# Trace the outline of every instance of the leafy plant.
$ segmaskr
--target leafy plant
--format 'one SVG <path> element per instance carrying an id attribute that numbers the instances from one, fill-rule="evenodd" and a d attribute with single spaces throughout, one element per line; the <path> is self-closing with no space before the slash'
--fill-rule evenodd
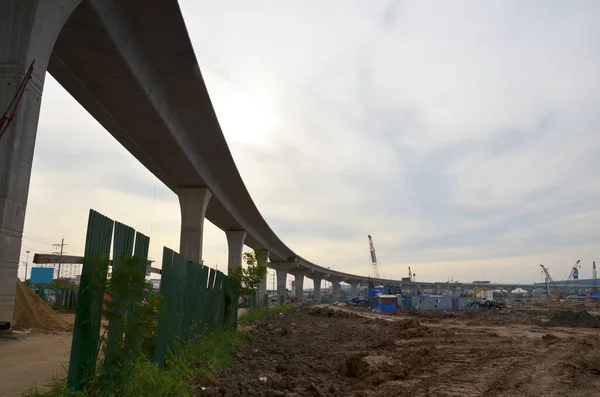
<path id="1" fill-rule="evenodd" d="M 156 334 L 156 325 L 160 304 L 160 297 L 154 294 L 150 284 L 146 283 L 144 270 L 145 260 L 131 255 L 125 255 L 113 269 L 110 277 L 107 281 L 106 290 L 110 297 L 106 303 L 104 315 L 108 322 L 102 343 L 104 360 L 97 382 L 103 388 L 103 394 L 106 394 L 119 385 L 124 383 L 133 370 L 134 365 L 137 360 L 143 357 L 149 358 L 153 357 Z"/>
<path id="2" fill-rule="evenodd" d="M 257 264 L 257 258 L 262 249 L 261 247 L 257 247 L 253 251 L 245 252 L 243 254 L 243 261 L 246 266 L 242 266 L 235 268 L 229 268 L 229 285 L 234 296 L 249 295 L 256 291 L 261 283 L 267 271 L 267 264 Z"/>

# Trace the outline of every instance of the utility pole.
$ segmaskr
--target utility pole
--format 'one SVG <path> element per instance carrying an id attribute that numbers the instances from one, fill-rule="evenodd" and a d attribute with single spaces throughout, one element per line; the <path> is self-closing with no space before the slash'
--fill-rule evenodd
<path id="1" fill-rule="evenodd" d="M 28 266 L 29 255 L 30 251 L 28 250 L 26 251 L 27 255 L 27 259 L 25 263 L 25 275 L 24 279 L 26 283 L 27 280 L 27 276 Z"/>
<path id="2" fill-rule="evenodd" d="M 52 245 L 58 249 L 60 246 L 60 252 L 55 252 L 52 254 L 58 254 L 61 256 L 60 260 L 62 261 L 62 256 L 64 252 L 65 254 L 64 250 L 63 252 L 64 246 L 69 245 L 64 243 L 64 237 L 63 237 L 60 244 L 54 244 Z M 59 263 L 58 266 L 57 279 L 61 278 L 60 277 L 61 271 L 61 263 Z"/>

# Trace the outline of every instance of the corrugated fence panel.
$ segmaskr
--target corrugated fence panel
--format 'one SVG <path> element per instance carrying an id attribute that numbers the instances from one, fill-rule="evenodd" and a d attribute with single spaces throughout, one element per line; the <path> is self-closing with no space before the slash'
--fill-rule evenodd
<path id="1" fill-rule="evenodd" d="M 193 336 L 193 327 L 196 304 L 195 299 L 197 291 L 195 289 L 195 280 L 194 275 L 195 265 L 192 261 L 188 261 L 184 258 L 186 274 L 185 275 L 185 293 L 183 305 L 183 310 L 182 341 L 189 341 Z"/>
<path id="2" fill-rule="evenodd" d="M 134 256 L 139 259 L 139 262 L 136 271 L 138 272 L 136 276 L 141 278 L 145 278 L 150 239 L 142 233 L 136 232 L 134 251 Z M 132 292 L 132 301 L 129 303 L 127 317 L 127 328 L 131 328 L 137 326 L 140 322 L 140 317 L 141 307 L 144 297 L 144 290 L 134 289 Z M 138 338 L 131 338 L 134 340 L 126 340 L 126 346 L 133 351 L 138 351 L 138 347 L 141 342 Z"/>
<path id="3" fill-rule="evenodd" d="M 177 344 L 183 342 L 183 328 L 185 320 L 185 314 L 186 290 L 187 262 L 184 257 L 177 253 L 174 253 L 173 267 L 176 274 L 177 290 L 176 316 L 175 323 L 175 333 L 174 337 Z"/>
<path id="4" fill-rule="evenodd" d="M 155 362 L 159 367 L 164 368 L 167 351 L 173 350 L 174 324 L 176 316 L 177 290 L 177 279 L 174 272 L 173 263 L 174 252 L 165 247 L 163 251 L 162 267 L 160 289 L 160 293 L 162 301 L 161 312 L 160 310 L 157 326 L 155 352 Z"/>
<path id="5" fill-rule="evenodd" d="M 213 268 L 209 278 L 209 283 L 208 287 L 209 295 L 210 296 L 207 303 L 208 307 L 208 316 L 209 328 L 211 331 L 215 329 L 216 326 L 215 319 L 216 304 L 218 299 L 218 294 L 214 287 L 215 282 L 217 273 Z"/>
<path id="6" fill-rule="evenodd" d="M 127 306 L 126 296 L 119 295 L 119 291 L 115 289 L 111 293 L 110 299 L 113 311 L 114 309 L 115 321 L 110 321 L 108 330 L 106 360 L 106 365 L 109 366 L 116 364 L 113 361 L 117 358 L 123 345 L 123 334 L 125 330 L 125 325 Z M 135 229 L 115 221 L 112 263 L 113 273 L 123 268 L 123 256 L 132 255 L 135 235 Z"/>
<path id="7" fill-rule="evenodd" d="M 222 272 L 218 272 L 217 275 L 218 295 L 217 306 L 216 318 L 216 322 L 218 327 L 222 327 L 224 324 L 225 294 L 224 296 L 226 276 Z"/>
<path id="8" fill-rule="evenodd" d="M 80 283 L 72 343 L 69 369 L 68 374 L 68 387 L 75 390 L 82 390 L 92 373 L 96 363 L 96 356 L 98 347 L 103 305 L 103 298 L 108 266 L 108 257 L 110 250 L 114 221 L 90 209 L 86 241 L 84 261 Z"/>
<path id="9" fill-rule="evenodd" d="M 207 286 L 210 269 L 209 267 L 203 266 L 200 272 L 199 293 L 199 297 L 200 305 L 198 314 L 200 323 L 199 326 L 199 332 L 202 333 L 208 331 L 208 310 L 206 302 L 207 302 L 208 296 Z"/>
<path id="10" fill-rule="evenodd" d="M 142 259 L 147 260 L 148 256 L 149 248 L 150 238 L 141 233 L 137 232 L 135 240 L 134 256 Z M 144 272 L 146 264 L 144 260 L 143 266 Z"/>

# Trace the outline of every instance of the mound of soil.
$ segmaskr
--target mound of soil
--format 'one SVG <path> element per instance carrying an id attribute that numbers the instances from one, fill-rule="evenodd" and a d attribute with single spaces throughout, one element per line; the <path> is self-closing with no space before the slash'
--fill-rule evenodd
<path id="1" fill-rule="evenodd" d="M 24 328 L 48 332 L 67 332 L 72 331 L 72 326 L 58 315 L 36 294 L 28 288 L 28 287 L 18 279 L 17 284 L 13 320 L 15 324 Z"/>
<path id="2" fill-rule="evenodd" d="M 321 316 L 331 317 L 346 318 L 354 318 L 361 317 L 357 314 L 344 310 L 337 310 L 327 307 L 317 307 L 309 309 L 311 314 Z"/>
<path id="3" fill-rule="evenodd" d="M 600 321 L 592 315 L 586 311 L 575 312 L 570 310 L 554 313 L 548 322 L 548 326 L 556 326 L 579 327 L 600 327 Z"/>

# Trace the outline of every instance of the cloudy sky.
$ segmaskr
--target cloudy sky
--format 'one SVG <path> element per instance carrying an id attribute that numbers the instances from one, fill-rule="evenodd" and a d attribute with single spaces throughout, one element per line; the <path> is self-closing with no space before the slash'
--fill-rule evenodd
<path id="1" fill-rule="evenodd" d="M 250 193 L 272 228 L 298 254 L 321 265 L 364 275 L 371 273 L 367 234 L 373 234 L 383 277 L 405 277 L 409 264 L 419 280 L 484 280 L 524 282 L 543 281 L 538 264 L 547 264 L 555 278 L 563 278 L 577 259 L 582 261 L 581 277 L 591 276 L 591 261 L 600 259 L 600 187 L 596 177 L 600 163 L 600 77 L 600 3 L 596 1 L 375 1 L 305 0 L 301 2 L 179 0 L 210 93 L 233 156 Z M 160 260 L 163 245 L 178 249 L 180 218 L 177 199 L 106 132 L 48 75 L 44 91 L 22 253 L 48 251 L 64 236 L 71 254 L 83 254 L 87 211 L 92 208 L 152 236 L 151 257 Z M 205 236 L 205 262 L 226 268 L 226 241 L 224 233 L 209 224 Z"/>

